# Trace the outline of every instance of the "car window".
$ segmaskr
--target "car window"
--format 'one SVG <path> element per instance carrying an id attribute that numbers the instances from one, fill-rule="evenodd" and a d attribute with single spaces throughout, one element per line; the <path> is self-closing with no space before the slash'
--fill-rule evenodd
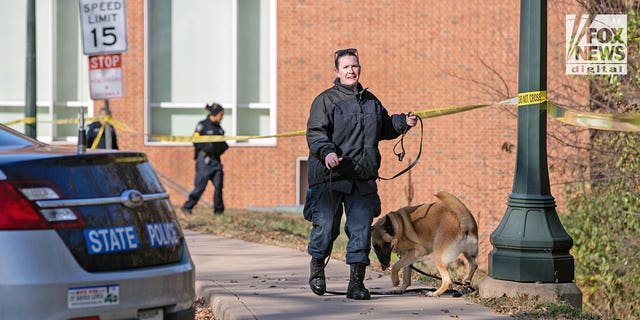
<path id="1" fill-rule="evenodd" d="M 20 133 L 5 126 L 0 125 L 0 148 L 17 148 L 31 146 L 35 144 L 35 143 L 25 136 Z"/>

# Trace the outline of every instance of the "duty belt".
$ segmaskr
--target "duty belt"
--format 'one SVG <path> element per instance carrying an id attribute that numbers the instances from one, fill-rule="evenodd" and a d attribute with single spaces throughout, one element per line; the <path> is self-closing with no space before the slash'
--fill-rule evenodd
<path id="1" fill-rule="evenodd" d="M 207 157 L 213 160 L 219 160 L 219 157 L 216 157 L 212 156 L 205 152 L 201 150 L 198 153 L 198 155 L 200 155 L 204 157 Z"/>

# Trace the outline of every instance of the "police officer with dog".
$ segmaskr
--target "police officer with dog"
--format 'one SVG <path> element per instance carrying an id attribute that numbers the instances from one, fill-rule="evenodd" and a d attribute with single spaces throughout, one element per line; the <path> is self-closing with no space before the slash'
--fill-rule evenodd
<path id="1" fill-rule="evenodd" d="M 346 294 L 349 299 L 370 300 L 370 293 L 363 284 L 366 268 L 370 263 L 369 257 L 371 242 L 370 228 L 374 218 L 381 214 L 381 205 L 376 182 L 381 161 L 378 145 L 381 140 L 394 139 L 416 125 L 417 117 L 411 113 L 390 115 L 376 96 L 358 83 L 361 71 L 357 49 L 352 48 L 335 51 L 334 58 L 336 77 L 333 86 L 318 95 L 311 104 L 310 113 L 307 123 L 306 137 L 309 149 L 308 168 L 308 178 L 309 190 L 303 212 L 305 218 L 313 224 L 307 251 L 311 257 L 309 284 L 315 294 L 322 295 L 327 291 L 324 269 L 334 243 L 340 232 L 341 219 L 344 211 L 346 216 L 345 229 L 348 239 L 346 261 L 350 266 L 350 278 Z"/>
<path id="2" fill-rule="evenodd" d="M 224 212 L 223 191 L 223 166 L 221 162 L 221 156 L 228 148 L 228 144 L 224 141 L 217 141 L 215 142 L 194 142 L 195 151 L 194 158 L 196 162 L 194 189 L 189 195 L 188 199 L 181 208 L 182 213 L 190 214 L 204 192 L 209 181 L 213 181 L 214 189 L 213 199 L 214 203 L 214 214 L 221 214 Z M 226 133 L 220 125 L 224 114 L 224 109 L 219 103 L 213 103 L 210 105 L 206 105 L 205 109 L 209 111 L 208 117 L 197 124 L 193 137 L 217 135 L 222 136 Z"/>

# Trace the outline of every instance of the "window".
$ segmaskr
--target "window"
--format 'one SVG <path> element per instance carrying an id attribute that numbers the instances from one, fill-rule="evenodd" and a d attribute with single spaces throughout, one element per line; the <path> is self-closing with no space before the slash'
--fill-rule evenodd
<path id="1" fill-rule="evenodd" d="M 306 202 L 307 189 L 309 188 L 308 183 L 307 175 L 308 175 L 308 157 L 298 157 L 296 160 L 296 205 L 304 205 Z"/>
<path id="2" fill-rule="evenodd" d="M 53 0 L 49 1 L 36 1 L 36 72 L 37 138 L 44 142 L 77 141 L 78 124 L 53 124 L 51 120 L 70 119 L 78 119 L 79 107 L 87 107 L 91 105 L 88 80 L 87 59 L 82 52 L 82 48 L 78 15 L 78 1 Z M 13 62 L 0 64 L 0 123 L 6 123 L 25 118 L 27 19 L 27 4 L 22 1 L 0 1 L 0 37 L 3 41 L 3 48 L 0 52 L 0 60 Z M 19 131 L 24 132 L 24 123 L 19 122 L 10 126 Z"/>
<path id="3" fill-rule="evenodd" d="M 206 117 L 205 104 L 213 102 L 221 103 L 225 110 L 222 126 L 229 136 L 262 135 L 275 134 L 276 128 L 276 93 L 275 27 L 276 1 L 238 0 L 148 0 L 146 4 L 147 28 L 147 84 L 146 99 L 148 103 L 145 128 L 152 135 L 190 136 L 198 122 Z M 231 145 L 274 145 L 275 138 L 242 141 L 230 141 Z M 173 143 L 150 140 L 149 143 Z"/>

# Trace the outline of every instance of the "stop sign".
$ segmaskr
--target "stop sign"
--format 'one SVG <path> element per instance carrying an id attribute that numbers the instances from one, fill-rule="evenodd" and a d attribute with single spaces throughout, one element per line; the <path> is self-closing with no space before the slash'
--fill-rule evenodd
<path id="1" fill-rule="evenodd" d="M 95 100 L 115 98 L 120 98 L 123 96 L 122 73 L 122 56 L 119 54 L 111 54 L 92 56 L 89 57 L 90 80 L 90 88 L 91 98 Z"/>

